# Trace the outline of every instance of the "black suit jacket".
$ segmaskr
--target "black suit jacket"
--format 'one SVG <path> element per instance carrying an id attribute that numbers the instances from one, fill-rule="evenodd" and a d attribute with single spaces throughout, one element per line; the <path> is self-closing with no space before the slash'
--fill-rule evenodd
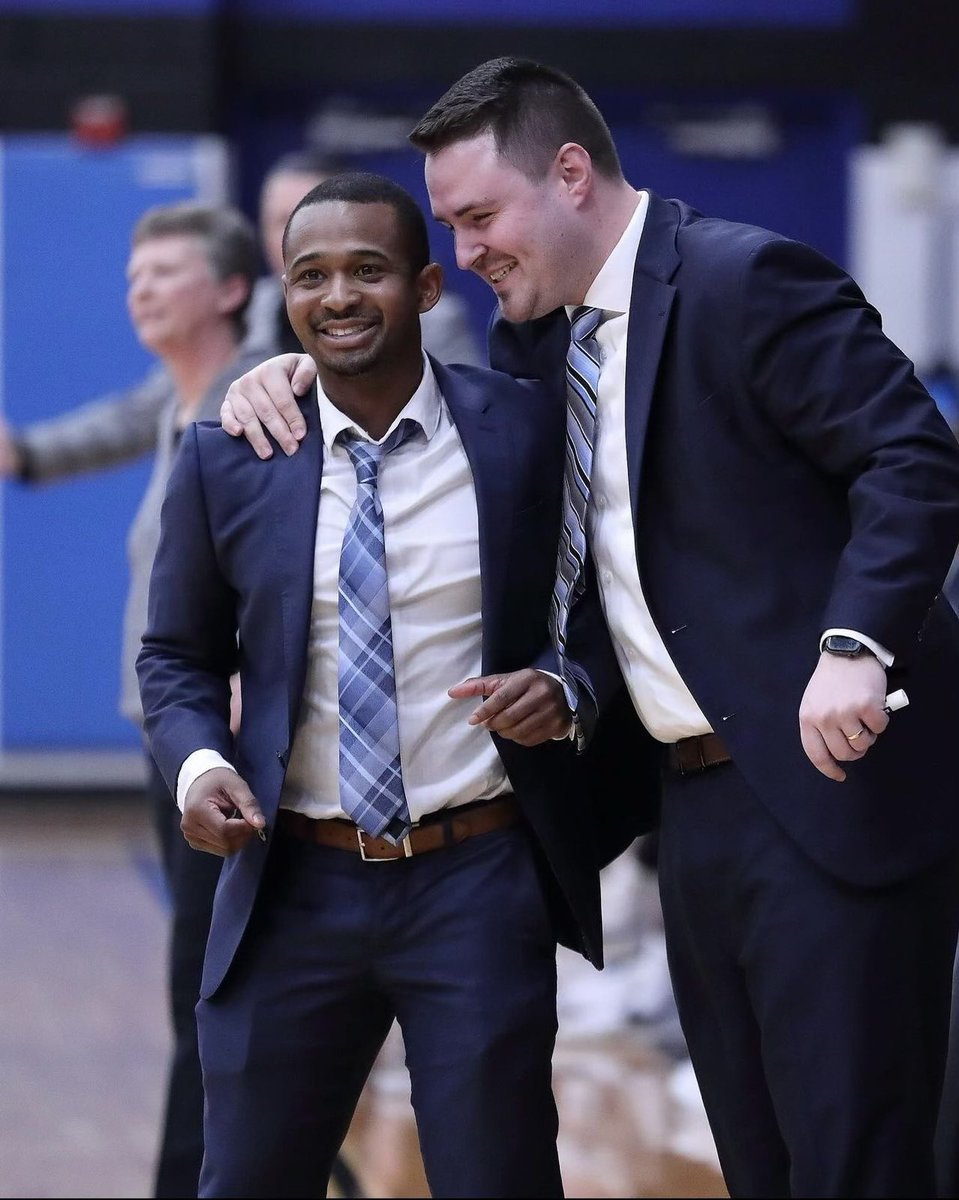
<path id="1" fill-rule="evenodd" d="M 950 850 L 959 839 L 953 752 L 959 716 L 959 622 L 939 593 L 959 536 L 959 448 L 907 358 L 884 336 L 878 315 L 846 273 L 808 247 L 762 229 L 709 218 L 679 202 L 652 195 L 634 274 L 628 330 L 626 390 L 626 444 L 637 558 L 643 587 L 654 621 L 679 672 L 748 781 L 785 829 L 825 870 L 867 886 L 901 879 Z M 798 722 L 800 699 L 817 661 L 820 634 L 829 627 L 855 628 L 896 654 L 888 685 L 907 689 L 910 707 L 896 713 L 876 745 L 839 785 L 817 772 L 802 751 Z M 515 376 L 543 378 L 561 395 L 569 323 L 562 310 L 524 326 L 493 320 L 490 361 Z M 609 778 L 629 787 L 633 746 L 642 742 L 639 722 L 626 720 L 609 740 L 618 748 L 604 762 Z"/>

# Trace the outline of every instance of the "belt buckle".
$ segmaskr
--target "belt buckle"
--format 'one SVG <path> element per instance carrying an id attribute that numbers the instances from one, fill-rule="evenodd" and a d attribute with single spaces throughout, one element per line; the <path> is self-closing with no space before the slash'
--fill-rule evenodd
<path id="1" fill-rule="evenodd" d="M 366 854 L 364 841 L 365 831 L 358 827 L 356 828 L 359 850 L 362 861 L 369 863 L 378 863 L 396 861 L 396 858 L 388 857 L 381 858 L 370 856 Z M 399 844 L 403 849 L 405 858 L 413 857 L 413 852 L 410 842 L 410 838 L 407 834 Z"/>

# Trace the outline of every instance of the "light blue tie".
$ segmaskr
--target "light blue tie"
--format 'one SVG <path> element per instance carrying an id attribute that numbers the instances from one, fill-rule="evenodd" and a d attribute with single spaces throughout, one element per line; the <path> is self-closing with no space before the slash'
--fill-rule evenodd
<path id="1" fill-rule="evenodd" d="M 398 844 L 409 831 L 411 823 L 401 772 L 389 595 L 386 568 L 383 517 L 377 486 L 378 472 L 382 459 L 419 428 L 416 422 L 405 418 L 382 444 L 370 443 L 345 430 L 340 436 L 356 471 L 357 495 L 342 542 L 339 581 L 339 754 L 341 807 L 362 831 Z"/>
<path id="2" fill-rule="evenodd" d="M 586 554 L 586 516 L 589 498 L 600 364 L 600 351 L 594 334 L 603 316 L 603 310 L 581 305 L 572 313 L 570 345 L 567 356 L 567 411 L 566 454 L 563 493 L 563 518 L 550 616 L 550 629 L 559 664 L 566 700 L 572 712 L 576 713 L 582 688 L 592 694 L 592 688 L 584 669 L 567 656 L 567 641 L 570 612 L 584 586 Z"/>

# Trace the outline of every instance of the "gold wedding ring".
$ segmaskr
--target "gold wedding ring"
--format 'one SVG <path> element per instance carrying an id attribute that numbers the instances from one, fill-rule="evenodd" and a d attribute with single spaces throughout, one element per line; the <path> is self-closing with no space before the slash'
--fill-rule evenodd
<path id="1" fill-rule="evenodd" d="M 859 738 L 865 731 L 865 727 L 863 725 L 857 732 L 851 735 L 845 735 L 848 741 L 852 742 Z"/>

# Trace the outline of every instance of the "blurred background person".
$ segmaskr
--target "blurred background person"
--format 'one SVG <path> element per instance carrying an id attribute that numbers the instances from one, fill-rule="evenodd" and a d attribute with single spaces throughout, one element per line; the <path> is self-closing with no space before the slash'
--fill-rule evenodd
<path id="1" fill-rule="evenodd" d="M 129 587 L 124 618 L 120 708 L 125 717 L 143 726 L 135 663 L 146 621 L 149 578 L 159 537 L 161 507 L 179 436 L 188 422 L 215 418 L 229 383 L 259 361 L 259 356 L 241 348 L 246 327 L 245 316 L 257 271 L 257 241 L 251 224 L 239 211 L 185 202 L 147 210 L 134 228 L 127 272 L 129 314 L 140 342 L 159 358 L 160 367 L 127 396 L 113 396 L 63 416 L 2 437 L 4 473 L 29 482 L 52 481 L 83 471 L 118 464 L 151 449 L 156 452 L 152 474 L 128 535 Z M 147 750 L 147 788 L 171 909 L 168 979 L 173 1045 L 155 1181 L 156 1197 L 195 1197 L 203 1149 L 202 1128 L 203 1097 L 194 1013 L 220 861 L 192 851 L 179 833 L 180 814 Z"/>

